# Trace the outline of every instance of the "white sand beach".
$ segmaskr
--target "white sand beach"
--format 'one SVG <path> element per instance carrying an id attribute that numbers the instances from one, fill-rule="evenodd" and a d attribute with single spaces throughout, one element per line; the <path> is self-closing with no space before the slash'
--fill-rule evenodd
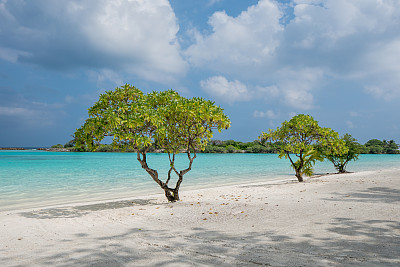
<path id="1" fill-rule="evenodd" d="M 379 266 L 400 266 L 400 168 L 368 172 L 353 173 L 309 178 L 302 184 L 295 180 L 223 187 L 191 191 L 181 190 L 181 201 L 169 204 L 163 195 L 153 196 L 105 203 L 85 204 L 34 210 L 0 212 L 0 266 Z"/>

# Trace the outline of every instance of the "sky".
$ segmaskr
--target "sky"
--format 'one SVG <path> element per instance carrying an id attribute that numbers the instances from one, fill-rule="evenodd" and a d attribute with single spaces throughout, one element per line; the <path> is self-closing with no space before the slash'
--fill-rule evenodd
<path id="1" fill-rule="evenodd" d="M 128 83 L 146 92 L 174 89 L 187 98 L 202 97 L 213 101 L 224 109 L 232 123 L 230 129 L 214 135 L 215 139 L 228 140 L 253 141 L 264 131 L 276 128 L 296 114 L 311 114 L 322 127 L 329 127 L 342 134 L 349 133 L 362 144 L 373 138 L 400 141 L 400 0 L 138 0 L 0 0 L 0 147 L 47 147 L 58 143 L 66 144 L 88 116 L 87 109 L 95 103 L 101 93 Z"/>

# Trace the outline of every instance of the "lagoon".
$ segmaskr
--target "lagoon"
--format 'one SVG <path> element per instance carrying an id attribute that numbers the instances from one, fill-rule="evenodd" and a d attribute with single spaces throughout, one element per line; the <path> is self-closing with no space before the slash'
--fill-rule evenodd
<path id="1" fill-rule="evenodd" d="M 0 211 L 20 209 L 26 209 L 86 202 L 103 201 L 157 194 L 163 194 L 162 190 L 141 167 L 137 161 L 135 153 L 92 153 L 50 152 L 33 150 L 11 151 L 0 151 Z M 290 166 L 289 160 L 281 159 L 275 154 L 206 154 L 200 153 L 195 160 L 191 171 L 185 175 L 181 190 L 188 190 L 198 188 L 207 188 L 226 185 L 289 179 L 295 179 L 293 171 Z M 355 172 L 400 167 L 400 155 L 361 155 L 359 160 L 349 163 L 348 170 Z M 148 155 L 148 163 L 150 167 L 159 170 L 159 177 L 165 177 L 169 166 L 167 155 L 160 153 L 153 153 Z M 336 171 L 330 162 L 316 163 L 316 174 L 332 173 Z M 188 163 L 185 153 L 177 156 L 177 168 L 185 169 Z"/>

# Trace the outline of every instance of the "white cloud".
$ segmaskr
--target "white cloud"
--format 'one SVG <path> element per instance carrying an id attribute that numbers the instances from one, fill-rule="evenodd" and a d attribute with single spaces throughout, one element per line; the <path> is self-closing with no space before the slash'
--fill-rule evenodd
<path id="1" fill-rule="evenodd" d="M 224 0 L 209 0 L 207 5 L 210 6 L 214 5 L 214 4 L 222 2 Z"/>
<path id="2" fill-rule="evenodd" d="M 374 97 L 383 99 L 386 101 L 390 101 L 400 97 L 400 38 L 386 43 L 381 43 L 374 45 L 374 48 L 369 51 L 362 61 L 364 67 L 359 71 L 363 74 L 359 75 L 358 79 L 363 81 L 365 90 L 368 93 L 372 94 Z"/>
<path id="3" fill-rule="evenodd" d="M 257 97 L 261 97 L 267 100 L 276 102 L 277 100 L 282 104 L 287 106 L 304 110 L 315 108 L 314 98 L 312 92 L 317 86 L 324 75 L 324 70 L 313 68 L 295 69 L 287 68 L 278 71 L 274 73 L 275 80 L 276 84 L 266 87 L 257 87 Z"/>
<path id="4" fill-rule="evenodd" d="M 296 70 L 292 69 L 284 69 L 279 72 L 280 81 L 279 84 L 284 96 L 284 100 L 287 105 L 293 107 L 306 110 L 314 107 L 314 98 L 312 94 L 312 91 L 316 86 L 324 74 L 322 70 L 313 68 L 307 68 L 303 69 Z"/>
<path id="5" fill-rule="evenodd" d="M 382 33 L 389 26 L 397 22 L 392 19 L 398 16 L 398 9 L 400 6 L 398 1 L 384 0 L 356 0 L 352 1 L 344 0 L 317 0 L 312 2 L 301 0 L 295 0 L 294 14 L 295 18 L 290 24 L 287 30 L 288 34 L 293 37 L 297 45 L 306 44 L 303 48 L 310 48 L 324 44 L 326 47 L 318 47 L 321 49 L 332 48 L 336 46 L 336 42 L 349 36 L 367 33 Z"/>
<path id="6" fill-rule="evenodd" d="M 232 73 L 239 75 L 244 72 L 251 75 L 251 70 L 264 66 L 274 58 L 275 51 L 279 44 L 279 36 L 283 29 L 283 27 L 279 22 L 281 15 L 278 5 L 274 2 L 269 0 L 261 0 L 257 5 L 251 6 L 237 17 L 228 16 L 225 12 L 216 12 L 209 18 L 209 23 L 212 27 L 213 31 L 210 35 L 203 35 L 198 32 L 194 31 L 196 43 L 188 48 L 185 53 L 190 63 L 196 66 L 206 67 L 215 70 Z M 247 68 L 250 68 L 247 72 Z"/>
<path id="7" fill-rule="evenodd" d="M 27 108 L 15 107 L 0 107 L 0 116 L 18 116 L 25 115 L 30 113 L 30 110 L 26 109 Z"/>
<path id="8" fill-rule="evenodd" d="M 59 115 L 60 108 L 59 105 L 43 105 L 43 103 L 31 103 L 30 107 L 8 106 L 0 106 L 0 117 L 5 118 L 11 118 L 18 123 L 24 125 L 36 127 L 40 127 L 54 124 L 57 114 L 56 116 L 55 111 Z"/>
<path id="9" fill-rule="evenodd" d="M 256 89 L 260 97 L 268 99 L 269 98 L 275 98 L 279 96 L 280 94 L 280 89 L 275 85 L 271 85 L 273 86 L 268 86 L 264 87 L 258 86 Z"/>
<path id="10" fill-rule="evenodd" d="M 382 0 L 356 0 L 352 1 L 340 0 L 309 1 L 297 0 L 294 10 L 295 19 L 289 24 L 285 30 L 286 53 L 296 59 L 292 64 L 299 64 L 318 65 L 323 68 L 329 70 L 330 74 L 340 80 L 358 83 L 360 87 L 364 87 L 366 92 L 376 97 L 387 101 L 400 98 L 400 82 L 398 78 L 400 74 L 400 1 Z"/>
<path id="11" fill-rule="evenodd" d="M 18 57 L 21 55 L 27 56 L 30 54 L 25 52 L 13 49 L 2 47 L 0 47 L 0 59 L 2 59 L 10 62 L 15 63 L 18 61 Z"/>
<path id="12" fill-rule="evenodd" d="M 400 11 L 400 1 L 386 0 L 293 0 L 293 18 L 282 24 L 280 20 L 288 17 L 284 4 L 269 0 L 261 0 L 255 5 L 251 6 L 236 17 L 229 16 L 224 12 L 216 12 L 208 19 L 213 32 L 207 33 L 193 30 L 195 41 L 185 52 L 188 62 L 198 68 L 216 71 L 222 75 L 227 76 L 254 84 L 256 89 L 250 89 L 252 97 L 265 94 L 267 98 L 277 98 L 288 106 L 305 110 L 315 108 L 318 101 L 315 95 L 316 90 L 325 90 L 324 86 L 335 89 L 335 82 L 342 83 L 351 82 L 353 88 L 365 88 L 365 92 L 386 101 L 400 98 Z"/>
<path id="13" fill-rule="evenodd" d="M 278 117 L 278 113 L 277 115 L 274 111 L 270 110 L 264 111 L 266 112 L 256 110 L 256 111 L 253 112 L 253 116 L 257 118 L 263 118 L 274 119 Z"/>
<path id="14" fill-rule="evenodd" d="M 60 68 L 77 69 L 82 67 L 96 69 L 107 69 L 136 75 L 148 80 L 162 81 L 167 82 L 185 73 L 187 65 L 180 55 L 180 47 L 176 36 L 179 29 L 175 15 L 168 0 L 121 0 L 109 1 L 105 0 L 93 1 L 63 0 L 57 1 L 45 0 L 35 1 L 2 1 L 0 8 L 0 25 L 0 49 L 13 51 L 14 55 L 7 60 L 12 61 L 27 62 L 54 69 Z"/>
<path id="15" fill-rule="evenodd" d="M 250 93 L 245 84 L 244 84 L 237 80 L 229 82 L 225 77 L 221 76 L 215 76 L 205 80 L 201 81 L 200 84 L 203 90 L 210 94 L 212 96 L 229 103 L 233 103 L 239 101 L 247 101 L 251 99 Z"/>
<path id="16" fill-rule="evenodd" d="M 92 80 L 96 82 L 97 86 L 102 88 L 106 84 L 107 86 L 110 81 L 112 84 L 112 86 L 117 87 L 123 85 L 123 77 L 118 73 L 109 69 L 103 69 L 97 71 L 93 70 L 89 70 L 87 73 L 88 77 Z"/>

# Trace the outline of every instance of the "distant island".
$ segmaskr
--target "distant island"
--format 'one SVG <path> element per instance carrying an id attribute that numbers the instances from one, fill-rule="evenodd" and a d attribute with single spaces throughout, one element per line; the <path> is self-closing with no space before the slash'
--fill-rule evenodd
<path id="1" fill-rule="evenodd" d="M 202 153 L 277 153 L 279 145 L 279 143 L 261 142 L 259 139 L 251 142 L 245 142 L 230 140 L 211 140 Z M 389 141 L 385 140 L 372 139 L 362 145 L 360 144 L 361 149 L 360 154 L 400 154 L 399 145 L 393 140 Z M 72 139 L 64 145 L 60 144 L 54 145 L 49 148 L 36 148 L 39 150 L 57 152 L 84 152 L 82 151 L 77 151 L 74 147 L 74 143 Z M 118 148 L 114 148 L 111 144 L 101 144 L 96 152 L 122 152 L 122 150 Z M 151 152 L 158 153 L 162 153 L 163 151 L 154 145 Z M 0 150 L 23 150 L 26 148 L 0 148 Z M 134 150 L 128 150 L 124 152 L 135 152 Z"/>

